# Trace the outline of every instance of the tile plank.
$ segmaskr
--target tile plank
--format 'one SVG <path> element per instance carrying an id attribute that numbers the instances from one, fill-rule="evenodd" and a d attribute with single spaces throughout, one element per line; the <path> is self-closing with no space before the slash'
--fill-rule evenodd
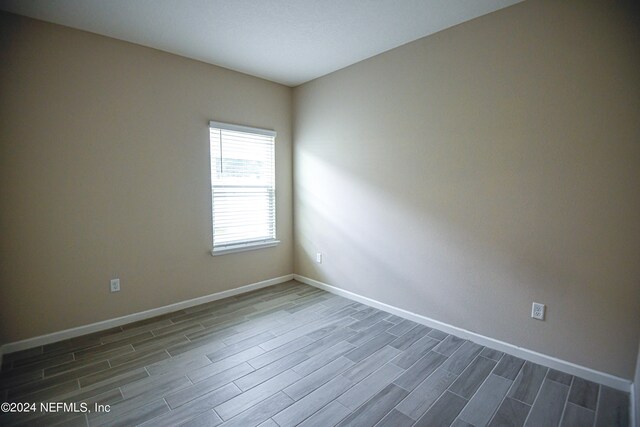
<path id="1" fill-rule="evenodd" d="M 288 370 L 265 382 L 226 401 L 218 405 L 214 408 L 215 412 L 225 421 L 230 419 L 270 396 L 286 388 L 286 387 L 300 379 L 298 374 L 290 370 Z"/>
<path id="2" fill-rule="evenodd" d="M 538 426 L 546 426 L 559 425 L 565 405 L 566 400 L 569 392 L 569 387 L 557 382 L 545 379 L 541 387 L 540 392 L 534 404 L 526 421 L 525 426 L 531 427 Z"/>
<path id="3" fill-rule="evenodd" d="M 271 351 L 265 352 L 262 348 L 258 347 L 259 353 L 252 358 L 248 359 L 248 363 L 256 369 L 263 367 L 289 354 L 299 350 L 313 343 L 314 341 L 307 337 L 303 336 Z M 306 355 L 311 355 L 308 351 Z M 239 357 L 236 354 L 234 358 Z"/>
<path id="4" fill-rule="evenodd" d="M 293 403 L 293 400 L 280 391 L 231 419 L 223 423 L 222 426 L 227 427 L 244 427 L 257 426 Z"/>
<path id="5" fill-rule="evenodd" d="M 9 393 L 9 400 L 13 402 L 39 402 L 46 401 L 60 395 L 79 389 L 78 380 L 72 380 L 62 383 L 56 384 L 50 387 L 43 389 L 36 389 L 31 392 L 30 393 L 16 396 L 12 396 L 11 391 Z"/>
<path id="6" fill-rule="evenodd" d="M 481 356 L 486 357 L 493 360 L 497 362 L 499 362 L 502 357 L 503 357 L 504 353 L 487 347 L 486 346 L 480 354 Z"/>
<path id="7" fill-rule="evenodd" d="M 146 369 L 151 376 L 155 376 L 178 372 L 185 373 L 191 372 L 200 368 L 213 365 L 212 363 L 206 356 L 197 354 L 183 353 L 181 355 L 158 361 L 146 366 Z"/>
<path id="8" fill-rule="evenodd" d="M 434 404 L 414 425 L 417 427 L 443 427 L 451 425 L 455 419 L 466 404 L 466 400 L 446 390 L 445 392 Z"/>
<path id="9" fill-rule="evenodd" d="M 412 321 L 405 319 L 403 319 L 388 330 L 388 332 L 395 336 L 399 337 L 405 334 L 411 330 L 418 326 L 418 324 Z"/>
<path id="10" fill-rule="evenodd" d="M 296 366 L 309 358 L 305 353 L 293 353 L 274 362 L 233 381 L 241 390 L 245 391 L 283 372 Z M 295 369 L 293 370 L 302 375 L 306 375 Z"/>
<path id="11" fill-rule="evenodd" d="M 284 388 L 284 392 L 289 396 L 295 400 L 298 400 L 305 396 L 340 373 L 353 365 L 352 361 L 344 357 L 340 357 L 327 364 L 323 367 L 308 375 L 303 377 L 298 381 L 289 386 Z"/>
<path id="12" fill-rule="evenodd" d="M 196 399 L 178 408 L 165 413 L 158 417 L 150 420 L 140 425 L 147 427 L 170 426 L 176 426 L 187 422 L 197 417 L 239 394 L 241 392 L 232 382 L 210 393 Z"/>
<path id="13" fill-rule="evenodd" d="M 424 336 L 397 356 L 392 362 L 405 370 L 415 363 L 420 359 L 428 352 L 440 343 L 439 341 L 428 336 Z"/>
<path id="14" fill-rule="evenodd" d="M 221 360 L 234 355 L 242 351 L 261 344 L 276 337 L 270 331 L 261 333 L 231 345 L 227 346 L 208 354 L 207 357 L 213 362 Z"/>
<path id="15" fill-rule="evenodd" d="M 354 362 L 358 362 L 368 357 L 395 339 L 396 337 L 388 333 L 384 332 L 349 352 L 344 356 Z"/>
<path id="16" fill-rule="evenodd" d="M 596 414 L 596 427 L 621 427 L 630 425 L 629 414 L 629 394 L 611 388 L 603 385 L 602 384 Z"/>
<path id="17" fill-rule="evenodd" d="M 462 373 L 458 378 L 451 386 L 449 390 L 468 400 L 472 397 L 494 368 L 497 363 L 493 360 L 478 356 Z"/>
<path id="18" fill-rule="evenodd" d="M 361 331 L 370 327 L 374 325 L 382 320 L 388 316 L 388 313 L 381 311 L 379 311 L 361 320 L 350 325 L 349 328 L 357 331 Z"/>
<path id="19" fill-rule="evenodd" d="M 594 425 L 595 417 L 595 412 L 581 406 L 576 405 L 572 403 L 568 402 L 564 411 L 562 419 L 561 427 L 589 427 Z"/>
<path id="20" fill-rule="evenodd" d="M 433 348 L 433 351 L 437 352 L 448 357 L 452 355 L 465 341 L 464 339 L 456 337 L 452 335 L 448 335 L 445 339 L 440 342 L 437 346 Z"/>
<path id="21" fill-rule="evenodd" d="M 383 389 L 404 371 L 400 368 L 392 364 L 387 364 L 357 384 L 338 398 L 337 401 L 351 410 L 355 410 L 376 394 Z"/>
<path id="22" fill-rule="evenodd" d="M 253 368 L 246 363 L 243 363 L 211 376 L 197 383 L 184 388 L 181 390 L 172 392 L 164 397 L 171 409 L 174 409 L 187 403 L 199 397 L 212 392 L 223 386 L 228 384 L 234 380 L 253 371 Z"/>
<path id="23" fill-rule="evenodd" d="M 489 427 L 519 427 L 523 426 L 531 408 L 529 405 L 507 397 L 503 401 L 498 410 L 489 424 Z"/>
<path id="24" fill-rule="evenodd" d="M 460 375 L 465 369 L 480 353 L 483 349 L 483 347 L 475 343 L 467 341 L 452 354 L 442 367 L 455 374 Z"/>
<path id="25" fill-rule="evenodd" d="M 328 404 L 311 416 L 298 425 L 298 427 L 320 427 L 333 426 L 346 417 L 351 411 L 342 405 L 338 401 L 334 400 Z"/>
<path id="26" fill-rule="evenodd" d="M 338 376 L 315 390 L 271 418 L 281 427 L 291 427 L 296 426 L 303 421 L 331 402 L 353 385 L 351 381 L 342 376 Z M 330 418 L 330 414 L 325 414 L 326 415 L 318 419 Z"/>
<path id="27" fill-rule="evenodd" d="M 354 348 L 354 345 L 346 341 L 342 341 L 337 344 L 309 358 L 306 353 L 300 353 L 307 360 L 301 361 L 292 369 L 303 376 L 308 375 L 324 366 L 331 361 L 342 356 L 350 351 Z"/>
<path id="28" fill-rule="evenodd" d="M 395 326 L 391 323 L 383 320 L 366 329 L 362 330 L 351 337 L 347 341 L 353 345 L 358 346 L 364 343 L 383 332 L 388 332 L 390 327 Z"/>
<path id="29" fill-rule="evenodd" d="M 513 382 L 499 376 L 491 374 L 482 385 L 460 414 L 459 419 L 478 427 L 486 426 L 490 421 L 492 417 L 506 395 Z"/>
<path id="30" fill-rule="evenodd" d="M 159 353 L 153 353 L 143 357 L 127 362 L 115 367 L 82 377 L 79 379 L 81 387 L 85 387 L 118 375 L 125 374 L 130 371 L 149 365 L 155 362 L 169 358 L 169 355 L 165 352 L 161 352 Z"/>
<path id="31" fill-rule="evenodd" d="M 418 325 L 407 332 L 405 334 L 401 335 L 389 344 L 390 346 L 400 350 L 405 350 L 410 347 L 419 340 L 428 334 L 431 329 L 427 327 L 422 325 Z"/>
<path id="32" fill-rule="evenodd" d="M 412 391 L 403 401 L 398 404 L 396 409 L 413 419 L 418 420 L 428 409 L 456 379 L 456 375 L 444 369 L 439 368 Z"/>
<path id="33" fill-rule="evenodd" d="M 187 373 L 187 376 L 195 383 L 199 382 L 214 375 L 245 362 L 249 363 L 252 367 L 256 368 L 250 362 L 254 357 L 258 357 L 259 355 L 264 354 L 263 350 L 256 346 L 234 355 L 233 357 L 228 358 L 215 362 L 199 368 Z"/>
<path id="34" fill-rule="evenodd" d="M 393 383 L 410 392 L 416 388 L 421 382 L 435 371 L 438 367 L 444 363 L 447 358 L 441 354 L 431 351 L 430 351 L 409 368 L 398 378 Z"/>
<path id="35" fill-rule="evenodd" d="M 184 375 L 178 373 L 159 377 L 150 376 L 139 381 L 121 386 L 120 389 L 125 399 L 129 399 L 137 396 L 144 395 L 163 396 L 167 392 L 180 389 L 192 385 L 191 381 Z"/>
<path id="36" fill-rule="evenodd" d="M 555 381 L 567 386 L 571 386 L 571 383 L 573 379 L 573 376 L 550 368 L 547 374 L 547 379 L 552 380 L 550 381 Z"/>
<path id="37" fill-rule="evenodd" d="M 185 423 L 181 424 L 181 427 L 213 427 L 218 425 L 222 423 L 221 418 L 212 410 L 208 410 L 193 418 Z"/>
<path id="38" fill-rule="evenodd" d="M 520 401 L 529 405 L 533 405 L 535 399 L 546 375 L 547 368 L 527 361 L 524 365 L 517 377 L 511 389 L 508 394 L 509 397 Z"/>
<path id="39" fill-rule="evenodd" d="M 110 343 L 98 345 L 84 349 L 74 351 L 74 355 L 76 360 L 88 358 L 92 358 L 97 355 L 105 354 L 110 354 L 111 351 L 125 347 L 131 348 L 131 344 L 139 342 L 153 337 L 151 332 L 146 331 L 136 335 L 134 335 L 123 340 Z"/>
<path id="40" fill-rule="evenodd" d="M 593 382 L 578 377 L 574 377 L 569 394 L 569 402 L 595 411 L 596 408 L 599 390 L 599 385 Z"/>
<path id="41" fill-rule="evenodd" d="M 163 399 L 158 399 L 154 401 L 134 409 L 124 414 L 121 414 L 116 417 L 106 417 L 96 422 L 89 422 L 90 426 L 103 426 L 107 425 L 111 427 L 125 427 L 142 424 L 143 423 L 165 413 L 169 412 L 169 409 Z"/>
<path id="42" fill-rule="evenodd" d="M 344 340 L 351 343 L 350 338 L 356 335 L 357 332 L 345 327 L 341 327 L 334 330 L 327 334 L 322 334 L 312 333 L 308 334 L 303 338 L 309 338 L 316 341 L 313 341 L 301 350 L 308 355 L 313 356 Z"/>
<path id="43" fill-rule="evenodd" d="M 505 354 L 503 358 L 500 360 L 493 373 L 496 375 L 503 377 L 510 380 L 515 380 L 522 367 L 524 364 L 524 360 L 508 354 Z"/>
<path id="44" fill-rule="evenodd" d="M 401 353 L 397 350 L 388 346 L 385 346 L 369 357 L 357 363 L 343 373 L 344 377 L 355 383 L 360 381 L 375 371 Z"/>
<path id="45" fill-rule="evenodd" d="M 401 400 L 405 398 L 408 393 L 407 391 L 393 384 L 389 384 L 363 405 L 340 422 L 338 426 L 342 427 L 351 426 L 373 426 L 379 421 L 398 404 Z"/>
<path id="46" fill-rule="evenodd" d="M 427 335 L 439 341 L 441 341 L 445 339 L 448 335 L 448 334 L 436 329 L 432 329 Z"/>
<path id="47" fill-rule="evenodd" d="M 108 424 L 116 421 L 125 416 L 125 415 L 159 399 L 163 401 L 162 397 L 172 390 L 182 388 L 188 385 L 189 381 L 184 377 L 179 377 L 176 376 L 164 378 L 150 377 L 142 381 L 142 385 L 134 383 L 127 386 L 133 388 L 123 393 L 125 399 L 111 406 L 109 412 L 98 412 L 86 413 L 90 424 Z"/>
<path id="48" fill-rule="evenodd" d="M 374 427 L 409 427 L 413 425 L 415 421 L 409 417 L 400 412 L 395 409 L 393 409 L 379 422 Z"/>

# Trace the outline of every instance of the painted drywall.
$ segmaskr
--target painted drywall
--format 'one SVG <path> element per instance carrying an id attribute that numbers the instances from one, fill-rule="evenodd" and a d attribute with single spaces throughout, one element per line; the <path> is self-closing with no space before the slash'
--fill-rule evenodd
<path id="1" fill-rule="evenodd" d="M 133 44 L 3 13 L 0 17 L 0 243 L 0 342 L 10 342 L 149 309 L 292 273 L 291 126 L 291 89 L 274 83 Z M 211 207 L 208 123 L 209 119 L 277 130 L 276 152 L 277 230 L 281 243 L 278 247 L 211 257 Z M 122 290 L 112 295 L 108 291 L 110 277 L 119 276 Z"/>
<path id="2" fill-rule="evenodd" d="M 384 53 L 294 89 L 294 270 L 298 274 L 474 332 L 627 379 L 634 377 L 640 327 L 640 56 L 637 20 L 623 4 L 600 1 L 546 1 L 530 0 Z M 545 322 L 529 318 L 533 301 L 548 304 Z M 322 264 L 314 262 L 317 250 L 323 253 Z"/>

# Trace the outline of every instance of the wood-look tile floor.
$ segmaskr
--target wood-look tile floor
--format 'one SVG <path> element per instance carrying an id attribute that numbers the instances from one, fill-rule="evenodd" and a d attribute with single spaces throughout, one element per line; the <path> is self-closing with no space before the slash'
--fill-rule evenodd
<path id="1" fill-rule="evenodd" d="M 110 412 L 0 413 L 0 425 L 157 426 L 322 426 L 542 426 L 626 426 L 629 421 L 629 398 L 628 394 L 511 356 L 294 281 L 97 333 L 5 355 L 0 376 L 0 399 L 4 402 L 51 402 L 74 403 L 81 412 L 83 402 L 90 411 L 97 405 L 109 405 Z"/>

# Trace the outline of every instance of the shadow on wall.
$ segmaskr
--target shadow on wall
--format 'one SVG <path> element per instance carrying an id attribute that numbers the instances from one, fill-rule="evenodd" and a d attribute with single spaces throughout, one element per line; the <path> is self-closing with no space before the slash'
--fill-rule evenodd
<path id="1" fill-rule="evenodd" d="M 558 282 L 569 280 L 564 271 L 546 271 L 542 276 L 536 265 L 507 246 L 489 238 L 461 221 L 456 223 L 456 213 L 437 212 L 439 202 L 434 199 L 432 209 L 426 210 L 424 205 L 419 203 L 411 205 L 409 201 L 418 201 L 415 197 L 401 198 L 398 194 L 339 170 L 333 162 L 323 161 L 300 150 L 297 156 L 307 176 L 323 176 L 321 183 L 316 180 L 299 183 L 297 210 L 305 214 L 297 217 L 298 241 L 304 254 L 304 271 L 309 271 L 326 282 L 397 306 L 440 319 L 446 316 L 453 325 L 469 324 L 474 318 L 464 306 L 477 304 L 477 300 L 471 296 L 476 292 L 487 293 L 497 281 L 526 297 L 536 292 L 525 288 L 529 285 L 554 287 Z M 500 300 L 494 299 L 492 304 L 485 307 L 490 321 L 502 322 L 503 317 Z M 324 265 L 315 264 L 315 253 L 324 250 Z M 385 284 L 385 289 L 380 289 L 372 283 L 372 277 L 377 283 Z M 527 311 L 526 307 L 519 307 L 515 312 Z M 466 213 L 474 217 L 479 213 L 471 211 Z M 449 311 L 455 305 L 460 310 Z M 396 291 L 404 293 L 400 299 Z M 425 313 L 425 305 L 431 309 Z"/>

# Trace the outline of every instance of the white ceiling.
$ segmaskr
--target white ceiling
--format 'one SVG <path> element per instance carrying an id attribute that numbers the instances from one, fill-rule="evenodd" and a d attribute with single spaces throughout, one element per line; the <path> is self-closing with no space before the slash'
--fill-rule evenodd
<path id="1" fill-rule="evenodd" d="M 0 9 L 27 16 L 131 42 L 228 68 L 291 86 L 298 85 L 414 40 L 522 1 L 518 0 L 0 0 Z"/>

